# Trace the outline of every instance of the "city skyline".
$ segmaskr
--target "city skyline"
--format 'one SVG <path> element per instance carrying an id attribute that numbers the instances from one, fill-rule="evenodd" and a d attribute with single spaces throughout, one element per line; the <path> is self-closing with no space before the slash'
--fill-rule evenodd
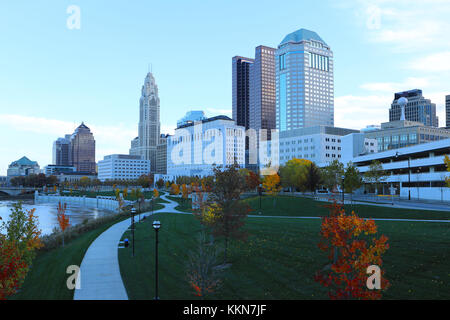
<path id="1" fill-rule="evenodd" d="M 42 166 L 52 163 L 52 142 L 83 121 L 89 125 L 97 140 L 97 160 L 108 154 L 127 153 L 131 140 L 137 136 L 139 89 L 148 67 L 152 69 L 159 86 L 161 102 L 161 133 L 172 133 L 177 120 L 188 111 L 202 109 L 210 116 L 222 114 L 231 116 L 231 76 L 230 59 L 237 55 L 252 57 L 256 46 L 263 45 L 276 47 L 286 34 L 302 28 L 316 31 L 333 48 L 335 67 L 335 126 L 360 129 L 368 125 L 388 121 L 388 112 L 394 92 L 422 88 L 424 96 L 436 104 L 441 127 L 445 125 L 445 95 L 450 92 L 444 83 L 450 83 L 450 51 L 445 17 L 450 11 L 450 4 L 438 0 L 419 4 L 412 10 L 405 1 L 378 1 L 344 2 L 338 6 L 327 1 L 312 5 L 286 1 L 286 5 L 269 9 L 258 8 L 259 17 L 253 17 L 232 11 L 233 5 L 220 3 L 205 7 L 199 2 L 179 3 L 176 10 L 170 10 L 168 4 L 139 2 L 131 4 L 90 3 L 86 1 L 77 1 L 81 11 L 81 30 L 68 30 L 66 25 L 68 1 L 55 5 L 30 4 L 25 7 L 18 4 L 0 4 L 0 26 L 9 31 L 3 39 L 5 51 L 0 54 L 2 73 L 0 77 L 0 129 L 7 138 L 0 151 L 0 175 L 5 175 L 9 163 L 24 156 L 37 161 Z M 223 19 L 235 14 L 234 25 L 225 24 Z M 144 18 L 149 11 L 156 13 L 153 20 Z M 202 55 L 202 64 L 192 63 Z M 254 2 L 242 6 L 251 8 Z M 176 48 L 184 48 L 181 55 Z M 176 35 L 173 42 L 167 40 Z"/>

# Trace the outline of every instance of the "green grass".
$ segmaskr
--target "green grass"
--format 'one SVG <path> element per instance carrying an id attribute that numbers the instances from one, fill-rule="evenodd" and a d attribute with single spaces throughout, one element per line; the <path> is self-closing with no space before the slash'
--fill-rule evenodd
<path id="1" fill-rule="evenodd" d="M 261 199 L 261 211 L 260 208 L 260 198 L 257 196 L 248 198 L 243 201 L 251 207 L 252 211 L 250 214 L 257 215 L 261 212 L 261 215 L 272 216 L 324 216 L 328 215 L 328 209 L 324 207 L 328 202 L 316 201 L 310 198 L 289 196 L 278 196 L 275 201 L 273 196 L 263 196 Z M 415 219 L 450 219 L 450 212 L 425 210 L 416 210 L 396 208 L 381 206 L 354 204 L 356 205 L 345 205 L 346 212 L 351 212 L 353 209 L 360 217 L 369 218 L 392 218 Z"/>
<path id="2" fill-rule="evenodd" d="M 167 196 L 167 198 L 173 201 L 178 202 L 179 205 L 174 209 L 185 212 L 192 212 L 192 199 L 188 198 L 189 199 L 184 199 L 179 197 L 171 196 Z"/>
<path id="3" fill-rule="evenodd" d="M 116 219 L 83 234 L 79 237 L 71 241 L 64 246 L 47 252 L 39 252 L 35 259 L 22 287 L 18 293 L 9 298 L 15 300 L 69 300 L 73 299 L 74 291 L 67 289 L 66 282 L 69 274 L 66 274 L 66 268 L 70 265 L 76 265 L 80 266 L 85 253 L 90 245 L 98 236 L 112 225 L 126 218 L 122 216 Z"/>
<path id="4" fill-rule="evenodd" d="M 223 286 L 212 298 L 219 299 L 328 299 L 326 289 L 313 280 L 314 273 L 321 268 L 326 261 L 324 254 L 316 247 L 319 240 L 320 220 L 306 220 L 267 218 L 248 218 L 245 227 L 249 235 L 247 242 L 230 242 L 230 261 L 233 265 L 222 272 Z M 445 223 L 408 222 L 377 222 L 379 232 L 389 237 L 389 243 L 391 247 L 385 255 L 383 267 L 386 271 L 386 277 L 391 281 L 391 286 L 385 294 L 383 299 L 450 299 L 450 225 Z M 186 263 L 189 251 L 195 247 L 196 237 L 202 227 L 193 216 L 186 215 L 161 213 L 137 226 L 136 235 L 136 257 L 131 257 L 131 249 L 119 249 L 119 260 L 122 277 L 130 299 L 152 299 L 154 295 L 154 257 L 155 235 L 151 228 L 151 224 L 154 219 L 160 219 L 162 226 L 159 235 L 159 295 L 161 299 L 196 299 L 186 280 Z"/>

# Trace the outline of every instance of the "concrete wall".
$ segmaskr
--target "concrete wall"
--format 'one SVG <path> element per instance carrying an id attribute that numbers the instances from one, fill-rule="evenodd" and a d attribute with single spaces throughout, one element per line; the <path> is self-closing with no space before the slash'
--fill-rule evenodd
<path id="1" fill-rule="evenodd" d="M 80 206 L 89 207 L 99 208 L 108 210 L 117 211 L 119 207 L 119 202 L 112 197 L 97 196 L 96 198 L 89 198 L 85 196 L 81 197 L 69 196 L 39 194 L 37 191 L 35 194 L 35 201 L 43 203 L 59 203 L 57 202 L 75 204 Z M 124 206 L 130 204 L 133 202 L 125 200 Z"/>

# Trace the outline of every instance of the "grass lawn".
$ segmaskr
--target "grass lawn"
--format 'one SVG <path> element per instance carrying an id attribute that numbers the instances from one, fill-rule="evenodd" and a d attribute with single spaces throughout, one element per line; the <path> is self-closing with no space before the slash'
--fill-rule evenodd
<path id="1" fill-rule="evenodd" d="M 192 199 L 188 198 L 189 199 L 184 199 L 179 197 L 173 196 L 167 196 L 168 199 L 178 202 L 179 205 L 174 209 L 185 212 L 192 212 Z"/>
<path id="2" fill-rule="evenodd" d="M 326 261 L 324 254 L 316 247 L 319 240 L 320 220 L 306 220 L 267 218 L 248 218 L 245 227 L 249 235 L 247 242 L 230 242 L 230 257 L 231 267 L 222 272 L 223 286 L 212 298 L 219 299 L 328 299 L 327 290 L 313 280 L 314 272 L 320 269 Z M 386 275 L 392 285 L 385 294 L 383 299 L 450 299 L 450 225 L 445 223 L 407 222 L 377 222 L 380 232 L 389 237 L 390 248 L 383 258 Z M 131 257 L 131 249 L 119 249 L 119 260 L 122 277 L 130 299 L 152 299 L 154 295 L 154 259 L 155 233 L 150 225 L 154 219 L 160 219 L 162 226 L 159 235 L 159 295 L 161 299 L 196 299 L 186 280 L 186 263 L 189 251 L 195 248 L 196 238 L 202 227 L 192 215 L 160 213 L 137 226 L 136 235 L 136 257 Z"/>
<path id="3" fill-rule="evenodd" d="M 69 274 L 66 274 L 66 268 L 70 265 L 80 265 L 85 253 L 92 242 L 103 232 L 115 223 L 130 218 L 122 216 L 116 219 L 83 234 L 79 237 L 65 244 L 65 247 L 60 247 L 47 252 L 40 252 L 36 257 L 23 285 L 18 293 L 9 299 L 32 300 L 38 299 L 47 300 L 54 300 L 73 299 L 73 290 L 68 290 L 66 286 L 66 281 Z M 159 198 L 155 201 L 154 210 L 163 208 L 162 203 L 168 202 Z"/>
<path id="4" fill-rule="evenodd" d="M 328 202 L 315 201 L 309 198 L 289 196 L 282 195 L 277 197 L 274 203 L 274 197 L 270 196 L 263 196 L 261 199 L 261 211 L 260 208 L 260 200 L 258 196 L 242 200 L 249 205 L 252 209 L 251 215 L 257 215 L 260 210 L 262 215 L 273 216 L 324 216 L 328 215 L 328 209 L 324 207 Z M 421 219 L 450 219 L 450 212 L 440 211 L 403 209 L 380 206 L 354 204 L 356 205 L 345 205 L 346 212 L 350 212 L 354 210 L 358 216 L 366 218 L 388 218 Z"/>

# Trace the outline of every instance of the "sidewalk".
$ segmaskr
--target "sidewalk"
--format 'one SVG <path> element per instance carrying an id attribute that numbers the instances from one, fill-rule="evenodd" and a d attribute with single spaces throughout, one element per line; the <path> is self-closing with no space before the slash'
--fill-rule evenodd
<path id="1" fill-rule="evenodd" d="M 129 300 L 121 277 L 118 256 L 118 245 L 123 233 L 130 227 L 130 219 L 127 219 L 112 226 L 95 239 L 89 247 L 82 261 L 80 268 L 80 279 L 81 289 L 75 289 L 74 296 L 74 300 Z M 165 207 L 161 209 L 154 211 L 153 214 L 161 212 L 174 213 L 185 213 L 174 209 L 179 204 L 169 199 L 164 195 L 160 197 L 170 203 L 162 203 Z M 147 212 L 140 215 L 148 217 L 153 213 Z"/>

